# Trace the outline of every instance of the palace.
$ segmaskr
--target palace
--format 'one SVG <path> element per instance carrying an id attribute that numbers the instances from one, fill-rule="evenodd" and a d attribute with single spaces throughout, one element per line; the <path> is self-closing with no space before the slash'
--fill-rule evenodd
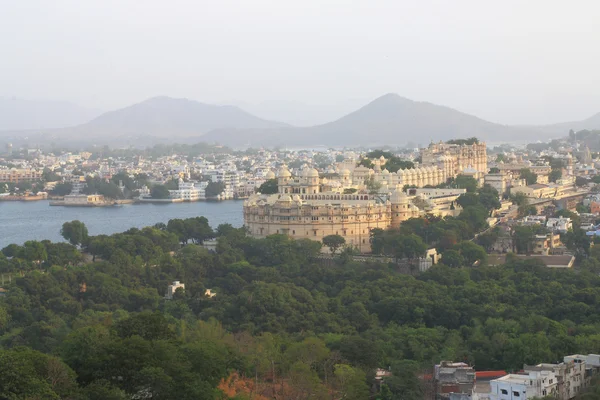
<path id="1" fill-rule="evenodd" d="M 370 252 L 370 230 L 377 228 L 398 228 L 404 220 L 429 214 L 441 216 L 458 215 L 462 209 L 455 202 L 460 195 L 465 193 L 465 189 L 445 189 L 433 188 L 460 174 L 470 175 L 480 180 L 487 171 L 486 145 L 477 143 L 473 145 L 434 144 L 422 151 L 423 165 L 413 169 L 402 169 L 394 173 L 380 168 L 386 161 L 379 158 L 372 169 L 344 161 L 334 170 L 321 174 L 314 168 L 305 167 L 294 175 L 284 166 L 277 172 L 278 194 L 253 194 L 243 203 L 244 223 L 254 237 L 264 237 L 274 234 L 285 234 L 295 239 L 308 239 L 321 241 L 323 237 L 335 234 L 343 236 L 348 244 L 364 252 Z M 270 170 L 265 177 L 274 180 L 275 174 Z M 414 187 L 405 192 L 404 186 Z"/>

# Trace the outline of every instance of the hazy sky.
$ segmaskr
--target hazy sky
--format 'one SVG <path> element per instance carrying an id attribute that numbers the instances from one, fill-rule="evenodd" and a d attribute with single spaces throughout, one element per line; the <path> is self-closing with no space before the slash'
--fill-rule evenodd
<path id="1" fill-rule="evenodd" d="M 0 6 L 0 96 L 68 100 L 90 107 L 106 109 L 118 108 L 157 95 L 186 97 L 206 102 L 234 101 L 256 103 L 282 100 L 318 104 L 335 104 L 357 99 L 369 100 L 391 91 L 412 99 L 442 104 L 500 123 L 542 123 L 581 119 L 600 111 L 600 1 L 550 0 L 415 0 L 363 1 L 341 0 L 213 0 L 164 0 L 4 0 Z"/>

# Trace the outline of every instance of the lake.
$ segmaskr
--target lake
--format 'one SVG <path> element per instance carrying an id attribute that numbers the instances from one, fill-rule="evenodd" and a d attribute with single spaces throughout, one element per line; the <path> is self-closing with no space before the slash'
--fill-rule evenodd
<path id="1" fill-rule="evenodd" d="M 242 201 L 229 200 L 220 202 L 201 202 L 158 204 L 135 204 L 110 207 L 71 207 L 49 206 L 49 201 L 34 201 L 30 202 L 8 201 L 0 201 L 0 249 L 12 243 L 21 244 L 28 240 L 38 240 L 65 241 L 60 235 L 60 230 L 64 222 L 75 220 L 79 220 L 85 223 L 90 235 L 109 234 L 125 231 L 133 227 L 140 228 L 153 225 L 159 222 L 167 223 L 169 219 L 203 216 L 207 218 L 214 229 L 221 223 L 228 223 L 240 228 L 243 224 Z"/>

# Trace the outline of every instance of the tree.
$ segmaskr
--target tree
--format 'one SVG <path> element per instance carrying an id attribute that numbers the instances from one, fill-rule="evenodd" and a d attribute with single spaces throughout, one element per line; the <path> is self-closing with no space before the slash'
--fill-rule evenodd
<path id="1" fill-rule="evenodd" d="M 575 180 L 575 185 L 578 186 L 584 186 L 591 182 L 589 181 L 591 180 L 584 178 L 586 177 L 578 176 L 577 176 Z"/>
<path id="2" fill-rule="evenodd" d="M 376 181 L 375 182 L 374 176 L 371 175 L 370 177 L 365 180 L 365 183 L 366 187 L 370 194 L 374 194 L 378 192 L 381 187 L 382 186 L 380 182 Z"/>
<path id="3" fill-rule="evenodd" d="M 372 169 L 374 166 L 373 162 L 368 158 L 363 158 L 358 162 L 357 166 L 364 166 L 364 167 Z"/>
<path id="4" fill-rule="evenodd" d="M 458 188 L 465 189 L 469 192 L 475 192 L 477 189 L 478 184 L 477 182 L 473 177 L 465 175 L 458 175 L 454 181 L 454 185 Z"/>
<path id="5" fill-rule="evenodd" d="M 323 237 L 322 241 L 325 246 L 329 248 L 331 253 L 334 254 L 346 243 L 346 241 L 342 236 L 335 234 L 331 234 L 333 235 L 328 235 L 324 237 Z"/>
<path id="6" fill-rule="evenodd" d="M 278 193 L 278 184 L 277 179 L 270 179 L 261 184 L 257 191 L 258 193 L 265 194 L 274 194 Z"/>
<path id="7" fill-rule="evenodd" d="M 478 261 L 480 266 L 485 263 L 487 259 L 487 253 L 483 247 L 476 244 L 471 241 L 463 241 L 456 246 L 456 249 L 464 259 L 466 264 L 470 266 L 474 265 Z"/>
<path id="8" fill-rule="evenodd" d="M 224 190 L 226 185 L 222 182 L 209 182 L 205 190 L 205 196 L 208 198 L 212 198 L 216 197 L 221 194 Z"/>
<path id="9" fill-rule="evenodd" d="M 562 170 L 560 169 L 552 169 L 549 175 L 549 181 L 553 182 L 557 182 L 557 180 L 561 179 L 562 175 Z"/>
<path id="10" fill-rule="evenodd" d="M 87 228 L 83 222 L 76 220 L 64 223 L 61 229 L 61 236 L 70 242 L 73 246 L 78 246 L 87 242 L 88 238 L 88 232 Z"/>
<path id="11" fill-rule="evenodd" d="M 527 205 L 529 201 L 526 195 L 522 192 L 518 192 L 514 194 L 511 194 L 510 198 L 513 204 L 515 204 L 519 206 L 526 205 Z"/>
<path id="12" fill-rule="evenodd" d="M 490 167 L 489 173 L 492 174 L 496 174 L 500 173 L 500 169 L 496 167 L 492 167 L 491 169 Z"/>
<path id="13" fill-rule="evenodd" d="M 163 185 L 156 185 L 152 187 L 151 192 L 151 197 L 154 199 L 166 199 L 170 198 L 170 193 L 168 189 Z"/>
<path id="14" fill-rule="evenodd" d="M 524 168 L 520 170 L 520 179 L 525 179 L 527 185 L 531 185 L 536 183 L 537 181 L 537 175 L 527 168 Z"/>
<path id="15" fill-rule="evenodd" d="M 346 364 L 336 364 L 334 368 L 334 373 L 336 380 L 336 387 L 339 393 L 340 399 L 349 400 L 361 400 L 369 398 L 369 388 L 366 382 L 366 376 L 364 372 L 357 368 L 354 368 Z"/>
<path id="16" fill-rule="evenodd" d="M 447 249 L 442 254 L 442 263 L 449 267 L 456 268 L 464 265 L 465 261 L 459 251 L 451 249 Z"/>
<path id="17" fill-rule="evenodd" d="M 51 191 L 50 189 L 50 194 L 57 196 L 63 196 L 67 195 L 71 193 L 73 187 L 71 183 L 57 183 Z"/>

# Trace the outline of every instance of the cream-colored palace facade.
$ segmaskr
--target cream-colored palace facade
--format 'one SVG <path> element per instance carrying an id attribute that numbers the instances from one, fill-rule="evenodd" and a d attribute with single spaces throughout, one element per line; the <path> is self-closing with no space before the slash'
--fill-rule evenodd
<path id="1" fill-rule="evenodd" d="M 386 229 L 399 227 L 402 221 L 429 213 L 442 216 L 460 214 L 460 208 L 454 201 L 465 191 L 461 189 L 438 189 L 432 188 L 412 190 L 410 197 L 402 190 L 405 185 L 420 188 L 439 185 L 460 174 L 471 174 L 477 179 L 487 172 L 487 160 L 485 145 L 462 146 L 441 144 L 433 144 L 422 152 L 423 164 L 417 168 L 400 170 L 395 174 L 379 167 L 380 163 L 375 163 L 375 168 L 356 167 L 352 170 L 347 168 L 332 174 L 320 174 L 316 169 L 305 167 L 294 176 L 284 165 L 277 173 L 278 193 L 267 195 L 258 193 L 250 196 L 243 204 L 244 223 L 252 236 L 265 237 L 272 234 L 285 234 L 295 239 L 321 240 L 325 236 L 335 234 L 343 236 L 348 244 L 364 252 L 370 252 L 369 232 L 376 228 Z M 366 179 L 378 182 L 378 193 L 370 193 L 365 184 Z M 267 179 L 275 178 L 275 173 L 269 172 Z"/>

